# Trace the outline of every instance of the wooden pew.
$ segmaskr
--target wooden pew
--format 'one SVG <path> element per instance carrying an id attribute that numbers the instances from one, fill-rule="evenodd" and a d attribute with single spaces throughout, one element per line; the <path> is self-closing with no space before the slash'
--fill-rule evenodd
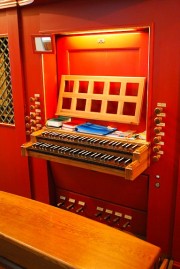
<path id="1" fill-rule="evenodd" d="M 0 256 L 5 258 L 27 269 L 39 269 L 43 268 L 48 269 L 64 269 L 68 268 L 94 269 L 151 269 L 156 267 L 161 252 L 160 248 L 133 236 L 105 225 L 76 214 L 45 204 L 29 199 L 0 191 Z"/>

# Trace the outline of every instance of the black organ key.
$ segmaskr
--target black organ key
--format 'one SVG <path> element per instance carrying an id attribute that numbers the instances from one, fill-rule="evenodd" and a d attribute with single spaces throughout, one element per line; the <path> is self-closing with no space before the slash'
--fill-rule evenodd
<path id="1" fill-rule="evenodd" d="M 58 146 L 54 148 L 55 151 L 59 151 L 62 147 L 63 146 Z"/>
<path id="2" fill-rule="evenodd" d="M 104 160 L 106 160 L 112 155 L 108 155 L 104 157 Z"/>
<path id="3" fill-rule="evenodd" d="M 33 148 L 37 148 L 42 144 L 44 143 L 41 142 L 37 142 L 32 145 Z"/>
<path id="4" fill-rule="evenodd" d="M 105 140 L 100 140 L 99 142 L 100 146 Z"/>
<path id="5" fill-rule="evenodd" d="M 47 137 L 51 137 L 51 132 L 47 132 L 48 133 L 44 135 Z"/>
<path id="6" fill-rule="evenodd" d="M 122 162 L 124 159 L 124 157 L 121 157 L 118 161 L 118 163 Z"/>
<path id="7" fill-rule="evenodd" d="M 74 148 L 72 149 L 71 147 L 71 151 L 70 149 L 69 154 L 73 154 L 78 152 L 80 150 L 76 148 Z"/>
<path id="8" fill-rule="evenodd" d="M 105 160 L 105 158 L 109 155 L 105 154 L 100 157 L 101 160 Z"/>
<path id="9" fill-rule="evenodd" d="M 54 149 L 58 146 L 52 145 L 51 146 L 49 149 L 50 151 L 54 151 Z"/>
<path id="10" fill-rule="evenodd" d="M 73 154 L 77 154 L 82 150 L 80 149 L 75 149 L 77 150 L 73 151 Z"/>
<path id="11" fill-rule="evenodd" d="M 58 153 L 61 153 L 62 152 L 64 147 L 62 146 L 61 146 L 57 149 Z"/>
<path id="12" fill-rule="evenodd" d="M 62 135 L 63 134 L 59 134 L 58 137 L 59 141 L 61 139 Z"/>
<path id="13" fill-rule="evenodd" d="M 124 143 L 126 144 L 124 144 L 120 146 L 124 147 L 129 143 Z"/>
<path id="14" fill-rule="evenodd" d="M 48 149 L 51 151 L 54 151 L 58 149 L 60 147 L 56 145 L 50 145 L 52 146 Z"/>
<path id="15" fill-rule="evenodd" d="M 78 156 L 82 155 L 85 151 L 86 150 L 82 150 L 78 152 Z"/>
<path id="16" fill-rule="evenodd" d="M 85 154 L 86 157 L 93 152 L 89 151 L 86 151 L 88 152 Z"/>
<path id="17" fill-rule="evenodd" d="M 116 146 L 120 146 L 122 143 L 123 142 L 117 142 Z"/>
<path id="18" fill-rule="evenodd" d="M 81 157 L 85 157 L 84 156 L 87 151 L 85 150 L 83 150 L 80 154 Z"/>
<path id="19" fill-rule="evenodd" d="M 38 147 L 43 150 L 46 145 L 47 144 L 43 143 L 38 146 Z"/>
<path id="20" fill-rule="evenodd" d="M 90 151 L 88 149 L 85 155 L 86 156 L 87 156 L 93 152 Z"/>
<path id="21" fill-rule="evenodd" d="M 128 144 L 124 147 L 127 148 L 128 148 L 132 145 L 130 144 Z"/>
<path id="22" fill-rule="evenodd" d="M 93 142 L 94 138 L 90 138 L 86 141 L 91 144 Z"/>
<path id="23" fill-rule="evenodd" d="M 47 137 L 50 137 L 51 136 L 51 132 L 48 132 L 47 135 Z"/>
<path id="24" fill-rule="evenodd" d="M 79 152 L 81 150 L 76 148 L 72 151 L 72 153 L 73 155 Z"/>
<path id="25" fill-rule="evenodd" d="M 95 159 L 96 159 L 102 154 L 100 152 L 96 152 L 92 153 L 91 151 L 92 154 L 88 157 Z"/>
<path id="26" fill-rule="evenodd" d="M 63 146 L 59 146 L 53 150 L 57 151 L 57 153 L 60 153 L 60 151 L 62 147 Z"/>
<path id="27" fill-rule="evenodd" d="M 71 149 L 72 148 L 66 147 L 64 147 L 63 152 L 64 153 L 65 153 Z"/>
<path id="28" fill-rule="evenodd" d="M 110 146 L 115 142 L 113 141 L 111 141 L 107 144 Z"/>
<path id="29" fill-rule="evenodd" d="M 128 143 L 124 144 L 122 142 L 118 141 L 112 141 L 107 145 L 112 147 L 115 148 L 120 146 L 123 147 Z"/>
<path id="30" fill-rule="evenodd" d="M 68 135 L 66 138 L 69 140 L 73 140 L 74 136 L 72 135 Z"/>
<path id="31" fill-rule="evenodd" d="M 79 136 L 75 135 L 73 135 L 73 140 L 78 139 Z"/>
<path id="32" fill-rule="evenodd" d="M 46 131 L 42 133 L 42 136 L 46 136 L 50 133 L 47 131 Z"/>
<path id="33" fill-rule="evenodd" d="M 132 146 L 131 149 L 134 149 L 138 147 L 138 145 L 136 144 Z"/>
<path id="34" fill-rule="evenodd" d="M 74 141 L 80 137 L 76 135 L 70 135 L 65 138 L 72 141 Z"/>
<path id="35" fill-rule="evenodd" d="M 93 142 L 94 144 L 98 142 L 100 139 L 96 138 L 95 138 Z"/>
<path id="36" fill-rule="evenodd" d="M 94 159 L 97 159 L 101 154 L 102 153 L 97 153 L 94 155 Z"/>
<path id="37" fill-rule="evenodd" d="M 90 156 L 92 158 L 98 153 L 96 152 L 94 153 Z"/>
<path id="38" fill-rule="evenodd" d="M 63 139 L 67 137 L 69 135 L 67 134 L 62 134 L 62 137 Z"/>
<path id="39" fill-rule="evenodd" d="M 59 138 L 60 140 L 63 139 L 69 135 L 67 134 L 59 134 L 58 136 L 58 140 Z"/>
<path id="40" fill-rule="evenodd" d="M 112 160 L 114 157 L 114 155 L 110 155 L 108 158 L 108 161 Z"/>
<path id="41" fill-rule="evenodd" d="M 82 142 L 86 140 L 88 138 L 83 136 L 81 137 L 79 137 L 78 140 L 80 142 Z"/>
<path id="42" fill-rule="evenodd" d="M 62 146 L 64 147 L 61 147 L 60 152 L 61 153 L 63 153 L 65 151 L 66 147 Z"/>
<path id="43" fill-rule="evenodd" d="M 51 147 L 51 144 L 46 144 L 48 143 L 44 144 L 44 150 L 48 150 L 49 147 Z"/>
<path id="44" fill-rule="evenodd" d="M 132 161 L 131 160 L 130 158 L 128 159 L 127 159 L 123 162 L 126 164 Z"/>
<path id="45" fill-rule="evenodd" d="M 64 148 L 64 146 L 60 146 L 60 148 L 58 150 L 59 153 L 62 153 Z"/>
<path id="46" fill-rule="evenodd" d="M 105 140 L 101 143 L 104 145 L 108 143 L 109 141 L 110 140 Z"/>
<path id="47" fill-rule="evenodd" d="M 89 142 L 93 144 L 99 140 L 96 138 L 94 138 Z"/>
<path id="48" fill-rule="evenodd" d="M 115 141 L 112 145 L 112 146 L 117 147 L 119 144 L 119 142 Z"/>
<path id="49" fill-rule="evenodd" d="M 114 146 L 118 143 L 116 141 L 112 143 L 111 146 Z"/>
<path id="50" fill-rule="evenodd" d="M 53 133 L 52 131 L 51 136 L 54 137 L 58 136 L 58 133 L 54 132 Z"/>
<path id="51" fill-rule="evenodd" d="M 116 162 L 122 157 L 119 156 L 115 158 L 114 162 Z"/>

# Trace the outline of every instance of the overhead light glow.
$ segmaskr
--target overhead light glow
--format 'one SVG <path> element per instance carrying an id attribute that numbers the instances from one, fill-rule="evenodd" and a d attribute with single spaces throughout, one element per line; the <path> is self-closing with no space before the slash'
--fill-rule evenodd
<path id="1" fill-rule="evenodd" d="M 99 29 L 90 30 L 84 31 L 82 30 L 70 32 L 62 32 L 59 34 L 66 35 L 74 35 L 91 34 L 97 34 L 108 33 L 112 33 L 129 32 L 134 32 L 146 30 L 149 27 L 145 26 L 139 26 L 137 27 L 129 27 L 115 28 Z"/>

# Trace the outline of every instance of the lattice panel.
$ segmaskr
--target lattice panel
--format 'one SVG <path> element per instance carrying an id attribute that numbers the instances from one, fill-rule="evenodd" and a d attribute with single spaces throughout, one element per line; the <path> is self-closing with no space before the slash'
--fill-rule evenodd
<path id="1" fill-rule="evenodd" d="M 62 75 L 61 80 L 58 103 L 56 114 L 97 120 L 102 120 L 115 122 L 137 124 L 139 123 L 142 105 L 144 89 L 146 80 L 145 77 L 135 77 L 93 76 L 66 75 Z"/>
<path id="2" fill-rule="evenodd" d="M 14 109 L 13 105 L 12 88 L 11 80 L 10 65 L 9 53 L 8 42 L 8 38 L 6 37 L 1 37 L 0 40 L 0 123 L 13 124 L 14 124 Z"/>

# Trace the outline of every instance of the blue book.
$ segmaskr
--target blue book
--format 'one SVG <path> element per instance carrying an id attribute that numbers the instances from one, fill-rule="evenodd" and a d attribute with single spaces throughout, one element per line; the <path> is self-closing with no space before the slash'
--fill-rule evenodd
<path id="1" fill-rule="evenodd" d="M 87 122 L 87 123 L 79 125 L 74 129 L 78 132 L 79 132 L 91 134 L 98 135 L 106 135 L 115 131 L 116 129 L 117 131 L 117 128 L 113 128 L 104 126 L 91 123 Z"/>

